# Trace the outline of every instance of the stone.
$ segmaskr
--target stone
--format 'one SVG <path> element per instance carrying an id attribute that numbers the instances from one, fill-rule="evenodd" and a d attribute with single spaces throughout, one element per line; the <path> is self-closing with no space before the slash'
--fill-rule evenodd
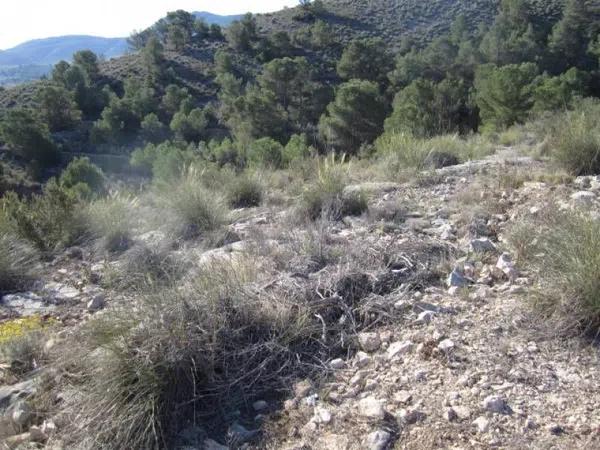
<path id="1" fill-rule="evenodd" d="M 472 414 L 471 410 L 467 407 L 463 406 L 453 406 L 452 408 L 456 416 L 459 420 L 466 420 L 470 418 Z"/>
<path id="2" fill-rule="evenodd" d="M 297 382 L 294 386 L 294 391 L 296 398 L 303 398 L 307 396 L 310 392 L 312 389 L 312 385 L 310 381 L 308 380 L 303 380 L 299 382 Z"/>
<path id="3" fill-rule="evenodd" d="M 482 416 L 480 416 L 471 423 L 477 428 L 480 433 L 485 433 L 489 431 L 489 425 L 490 427 L 489 421 L 488 419 Z"/>
<path id="4" fill-rule="evenodd" d="M 403 423 L 411 425 L 424 420 L 426 416 L 423 412 L 416 410 L 401 409 L 397 415 L 398 417 Z"/>
<path id="5" fill-rule="evenodd" d="M 565 431 L 563 427 L 557 424 L 552 424 L 548 426 L 547 425 L 547 429 L 550 434 L 555 435 L 560 435 L 564 433 Z"/>
<path id="6" fill-rule="evenodd" d="M 414 349 L 415 344 L 410 341 L 406 341 L 402 342 L 397 342 L 390 344 L 387 353 L 388 359 L 393 359 L 394 357 L 404 355 L 409 353 Z"/>
<path id="7" fill-rule="evenodd" d="M 261 411 L 262 411 L 268 408 L 268 404 L 266 401 L 262 400 L 258 400 L 253 403 L 253 409 L 258 412 Z"/>
<path id="8" fill-rule="evenodd" d="M 339 358 L 332 360 L 329 364 L 330 368 L 337 370 L 344 369 L 346 366 L 346 364 L 344 360 L 340 358 Z"/>
<path id="9" fill-rule="evenodd" d="M 378 430 L 369 434 L 366 438 L 364 443 L 364 447 L 368 450 L 384 450 L 387 446 L 391 439 L 391 435 L 389 432 L 382 430 Z"/>
<path id="10" fill-rule="evenodd" d="M 243 443 L 248 441 L 254 438 L 259 432 L 258 430 L 249 430 L 237 422 L 233 424 L 228 428 L 228 435 L 234 442 L 239 443 Z"/>
<path id="11" fill-rule="evenodd" d="M 326 424 L 330 423 L 332 419 L 332 415 L 330 411 L 322 407 L 316 407 L 314 413 L 313 420 L 315 423 Z"/>
<path id="12" fill-rule="evenodd" d="M 590 191 L 578 191 L 570 196 L 570 198 L 576 202 L 581 204 L 584 205 L 588 205 L 592 203 L 597 197 L 595 193 Z"/>
<path id="13" fill-rule="evenodd" d="M 518 277 L 518 272 L 515 267 L 511 257 L 508 253 L 503 253 L 499 258 L 497 262 L 495 267 L 499 270 L 510 280 L 514 280 Z"/>
<path id="14" fill-rule="evenodd" d="M 365 367 L 371 363 L 372 359 L 367 353 L 359 351 L 356 355 L 355 359 L 355 363 L 356 367 L 361 368 Z"/>
<path id="15" fill-rule="evenodd" d="M 358 337 L 359 343 L 362 349 L 366 352 L 373 352 L 379 349 L 381 345 L 381 341 L 380 337 L 378 333 L 370 332 L 359 333 Z"/>
<path id="16" fill-rule="evenodd" d="M 471 240 L 470 244 L 471 250 L 475 253 L 479 253 L 492 252 L 496 251 L 496 245 L 488 238 L 480 238 Z"/>
<path id="17" fill-rule="evenodd" d="M 424 311 L 418 314 L 417 321 L 416 319 L 417 324 L 426 324 L 430 323 L 435 313 L 432 311 Z"/>
<path id="18" fill-rule="evenodd" d="M 446 408 L 446 409 L 444 412 L 444 417 L 446 421 L 451 422 L 456 420 L 458 416 L 457 415 L 453 408 Z"/>
<path id="19" fill-rule="evenodd" d="M 12 410 L 11 417 L 13 421 L 17 426 L 22 428 L 26 426 L 30 421 L 32 417 L 32 411 L 29 405 L 24 401 L 18 401 L 14 406 Z"/>
<path id="20" fill-rule="evenodd" d="M 394 400 L 402 404 L 408 404 L 411 402 L 412 398 L 412 394 L 409 392 L 404 390 L 400 390 L 394 394 Z"/>
<path id="21" fill-rule="evenodd" d="M 483 408 L 488 411 L 501 414 L 507 413 L 510 409 L 508 405 L 506 400 L 502 396 L 494 395 L 490 395 L 485 398 L 482 403 Z"/>
<path id="22" fill-rule="evenodd" d="M 105 299 L 104 295 L 100 294 L 98 294 L 93 297 L 87 304 L 87 308 L 89 312 L 94 312 L 99 310 L 103 308 L 104 307 Z"/>
<path id="23" fill-rule="evenodd" d="M 448 277 L 447 281 L 447 285 L 450 287 L 456 286 L 457 287 L 465 287 L 472 284 L 472 280 L 468 279 L 458 268 L 455 268 Z"/>
<path id="24" fill-rule="evenodd" d="M 369 396 L 359 401 L 358 406 L 358 411 L 360 415 L 366 418 L 373 419 L 381 420 L 385 418 L 386 413 L 381 400 L 376 399 L 375 397 Z"/>
<path id="25" fill-rule="evenodd" d="M 438 344 L 437 348 L 442 351 L 446 353 L 452 351 L 455 347 L 455 345 L 453 341 L 449 339 L 445 339 Z"/>

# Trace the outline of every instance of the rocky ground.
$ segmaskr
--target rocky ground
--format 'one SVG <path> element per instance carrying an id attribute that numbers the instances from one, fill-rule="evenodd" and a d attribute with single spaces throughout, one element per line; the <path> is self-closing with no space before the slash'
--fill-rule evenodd
<path id="1" fill-rule="evenodd" d="M 395 262 L 377 271 L 366 268 L 360 275 L 370 287 L 360 294 L 369 301 L 370 325 L 354 337 L 357 345 L 343 357 L 323 362 L 323 380 L 299 380 L 282 399 L 251 399 L 247 412 L 232 421 L 227 438 L 191 431 L 181 434 L 185 448 L 349 449 L 509 448 L 560 449 L 600 447 L 598 347 L 581 337 L 566 338 L 550 331 L 528 306 L 527 295 L 536 287 L 537 279 L 522 268 L 504 236 L 514 223 L 542 212 L 549 203 L 562 208 L 585 208 L 597 214 L 600 209 L 600 180 L 589 177 L 559 181 L 547 164 L 504 149 L 489 159 L 441 169 L 405 184 L 369 183 L 346 188 L 369 192 L 369 213 L 357 218 L 349 218 L 313 231 L 323 240 L 353 254 L 353 274 L 360 270 L 360 261 L 378 257 L 391 249 L 399 249 Z M 3 297 L 2 318 L 40 312 L 59 319 L 67 330 L 120 299 L 99 284 L 109 265 L 92 259 L 85 249 L 73 249 L 43 269 L 43 282 L 32 292 Z M 265 272 L 264 290 L 280 282 L 321 288 L 339 267 L 306 268 L 306 261 L 289 260 L 284 267 L 277 266 L 277 256 L 294 246 L 282 209 L 265 207 L 244 212 L 231 228 L 241 240 L 207 253 L 191 248 L 178 250 L 203 262 L 251 255 Z M 52 434 L 56 426 L 50 417 L 40 426 L 28 427 L 29 412 L 22 401 L 36 389 L 30 381 L 0 388 L 3 436 L 20 433 L 7 439 L 9 447 L 31 441 L 53 443 Z M 435 248 L 444 252 L 436 257 L 436 270 L 444 273 L 443 279 L 412 278 L 389 289 L 383 288 L 386 279 L 428 263 Z M 339 283 L 329 286 L 344 295 Z"/>

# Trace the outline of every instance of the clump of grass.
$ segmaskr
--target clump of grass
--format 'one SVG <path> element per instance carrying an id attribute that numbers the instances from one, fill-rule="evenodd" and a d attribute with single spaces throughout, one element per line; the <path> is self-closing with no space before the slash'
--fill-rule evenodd
<path id="1" fill-rule="evenodd" d="M 25 288 L 34 280 L 34 269 L 38 261 L 38 252 L 30 245 L 13 234 L 5 231 L 0 231 L 0 296 L 6 293 Z"/>
<path id="2" fill-rule="evenodd" d="M 169 448 L 184 418 L 220 419 L 217 412 L 237 408 L 249 398 L 287 387 L 290 377 L 304 376 L 310 368 L 309 364 L 322 350 L 318 342 L 323 328 L 304 298 L 281 293 L 271 296 L 252 287 L 252 271 L 212 265 L 198 273 L 193 284 L 178 290 L 160 291 L 142 295 L 129 304 L 114 307 L 87 323 L 76 336 L 77 347 L 82 351 L 68 360 L 70 389 L 78 393 L 65 407 L 77 411 L 76 423 L 64 429 L 69 444 L 73 446 L 91 436 L 99 447 L 139 449 Z"/>
<path id="3" fill-rule="evenodd" d="M 349 167 L 343 156 L 338 161 L 333 154 L 325 159 L 319 161 L 315 180 L 304 189 L 301 195 L 301 203 L 299 212 L 302 217 L 307 217 L 311 220 L 315 220 L 321 217 L 326 217 L 331 220 L 338 220 L 345 215 L 359 215 L 367 209 L 367 203 L 366 196 L 360 192 L 356 192 L 344 194 L 344 190 L 348 183 L 349 175 L 348 176 Z"/>
<path id="4" fill-rule="evenodd" d="M 196 168 L 190 168 L 184 172 L 179 180 L 167 186 L 162 187 L 158 192 L 158 204 L 168 212 L 167 221 L 171 234 L 184 239 L 190 239 L 198 237 L 204 237 L 208 234 L 217 231 L 225 224 L 228 212 L 225 199 L 217 192 L 208 189 L 203 182 L 201 173 Z"/>
<path id="5" fill-rule="evenodd" d="M 399 173 L 408 170 L 420 170 L 440 168 L 474 159 L 478 159 L 493 153 L 494 147 L 488 139 L 480 137 L 471 137 L 464 139 L 456 135 L 440 136 L 428 139 L 421 139 L 405 133 L 385 133 L 375 143 L 376 152 L 379 159 L 379 164 L 391 179 L 396 179 Z"/>
<path id="6" fill-rule="evenodd" d="M 580 107 L 573 111 L 566 112 L 560 121 L 553 122 L 554 126 L 550 139 L 551 155 L 558 163 L 572 174 L 578 176 L 596 174 L 600 173 L 600 102 L 593 100 L 586 100 L 581 103 Z"/>
<path id="7" fill-rule="evenodd" d="M 113 272 L 109 272 L 105 282 L 106 285 L 123 290 L 126 289 L 135 289 L 152 288 L 171 284 L 181 276 L 182 272 L 182 267 L 180 262 L 171 254 L 166 246 L 154 245 L 138 244 L 126 251 L 122 256 L 119 262 L 118 268 Z"/>
<path id="8" fill-rule="evenodd" d="M 131 246 L 138 202 L 136 197 L 119 193 L 114 193 L 109 196 L 90 203 L 86 210 L 86 216 L 89 228 L 94 238 L 98 239 L 100 248 L 112 253 L 125 251 Z"/>
<path id="9" fill-rule="evenodd" d="M 519 260 L 528 266 L 539 278 L 539 292 L 534 298 L 534 303 L 544 316 L 558 321 L 565 331 L 583 330 L 595 334 L 600 332 L 600 223 L 586 214 L 579 212 L 566 212 L 549 209 L 536 220 L 518 223 L 508 234 L 509 243 L 516 249 Z"/>
<path id="10" fill-rule="evenodd" d="M 241 174 L 241 175 L 234 177 L 229 183 L 226 189 L 227 193 L 227 199 L 230 205 L 235 208 L 245 208 L 257 206 L 261 204 L 263 197 L 263 186 L 255 177 L 245 174 Z"/>

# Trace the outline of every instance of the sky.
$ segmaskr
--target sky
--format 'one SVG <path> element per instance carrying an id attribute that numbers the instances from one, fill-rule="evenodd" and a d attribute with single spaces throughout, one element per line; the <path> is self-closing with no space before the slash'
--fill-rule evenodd
<path id="1" fill-rule="evenodd" d="M 189 11 L 206 11 L 218 14 L 238 14 L 250 11 L 255 13 L 276 11 L 286 6 L 296 6 L 299 0 L 133 0 L 0 0 L 0 49 L 7 49 L 26 41 L 34 39 L 72 34 L 83 34 L 107 37 L 119 37 L 128 36 L 132 31 L 146 28 L 170 11 L 181 9 Z"/>

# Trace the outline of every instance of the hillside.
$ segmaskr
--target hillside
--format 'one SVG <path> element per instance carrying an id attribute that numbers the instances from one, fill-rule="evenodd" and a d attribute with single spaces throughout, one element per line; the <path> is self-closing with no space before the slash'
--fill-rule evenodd
<path id="1" fill-rule="evenodd" d="M 126 38 L 106 38 L 94 36 L 76 35 L 69 35 L 28 41 L 9 49 L 0 51 L 0 86 L 8 86 L 35 80 L 49 73 L 52 66 L 62 60 L 70 61 L 73 54 L 80 50 L 90 50 L 106 60 L 124 55 L 129 50 Z M 240 15 L 223 16 L 202 11 L 193 13 L 196 17 L 201 18 L 209 24 L 215 24 L 226 26 L 241 17 Z"/>

